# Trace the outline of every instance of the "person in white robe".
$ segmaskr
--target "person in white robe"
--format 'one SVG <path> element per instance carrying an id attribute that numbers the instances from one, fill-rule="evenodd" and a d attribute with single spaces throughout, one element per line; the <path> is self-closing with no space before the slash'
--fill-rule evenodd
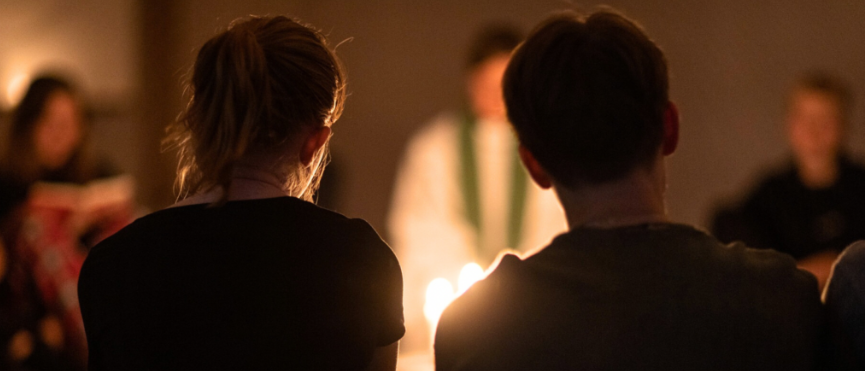
<path id="1" fill-rule="evenodd" d="M 520 35 L 510 27 L 492 26 L 481 32 L 470 51 L 466 83 L 467 109 L 440 114 L 416 133 L 409 143 L 398 171 L 388 222 L 390 241 L 402 264 L 404 277 L 406 334 L 401 347 L 408 352 L 430 347 L 430 324 L 423 316 L 426 288 L 434 278 L 445 278 L 456 288 L 461 269 L 468 263 L 476 263 L 483 269 L 489 268 L 500 254 L 506 251 L 530 254 L 533 249 L 543 247 L 554 237 L 566 229 L 564 214 L 553 192 L 542 190 L 531 182 L 518 160 L 516 139 L 506 119 L 501 87 L 501 80 L 511 52 L 520 41 Z"/>

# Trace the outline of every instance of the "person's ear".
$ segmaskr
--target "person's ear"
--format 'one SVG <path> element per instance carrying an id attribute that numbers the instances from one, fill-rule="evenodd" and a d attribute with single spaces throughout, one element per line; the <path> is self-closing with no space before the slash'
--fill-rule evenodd
<path id="1" fill-rule="evenodd" d="M 677 148 L 679 139 L 679 114 L 677 106 L 672 102 L 668 102 L 667 106 L 665 110 L 663 119 L 664 121 L 664 132 L 662 148 L 662 155 L 667 156 L 673 154 Z"/>
<path id="2" fill-rule="evenodd" d="M 553 185 L 550 177 L 548 174 L 537 161 L 534 156 L 527 148 L 520 144 L 518 150 L 520 158 L 534 182 L 543 189 L 548 189 Z"/>
<path id="3" fill-rule="evenodd" d="M 308 166 L 312 161 L 315 154 L 321 147 L 325 145 L 331 136 L 332 131 L 330 127 L 323 126 L 313 130 L 302 144 L 300 154 L 300 160 L 303 166 Z"/>

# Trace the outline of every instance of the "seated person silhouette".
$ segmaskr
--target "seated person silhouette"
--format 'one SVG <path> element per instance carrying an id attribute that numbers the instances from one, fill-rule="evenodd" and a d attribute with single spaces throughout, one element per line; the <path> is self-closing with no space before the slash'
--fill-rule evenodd
<path id="1" fill-rule="evenodd" d="M 727 246 L 694 227 L 670 222 L 665 212 L 665 158 L 677 149 L 679 126 L 677 108 L 669 99 L 666 57 L 636 23 L 612 11 L 602 10 L 585 17 L 570 12 L 556 15 L 543 22 L 517 50 L 507 68 L 503 83 L 508 116 L 520 141 L 519 155 L 535 183 L 555 190 L 563 206 L 570 229 L 530 258 L 504 255 L 495 270 L 452 303 L 441 316 L 434 345 L 437 370 L 810 370 L 817 364 L 823 327 L 821 304 L 813 275 L 797 269 L 792 257 L 770 250 L 753 250 L 739 244 Z"/>
<path id="2" fill-rule="evenodd" d="M 88 342 L 90 370 L 395 370 L 398 339 L 403 335 L 401 271 L 394 254 L 366 222 L 323 209 L 310 202 L 324 164 L 332 125 L 340 115 L 345 94 L 345 80 L 339 61 L 320 32 L 289 18 L 277 16 L 244 18 L 206 42 L 197 55 L 190 84 L 193 95 L 182 118 L 172 128 L 170 139 L 180 148 L 179 180 L 184 199 L 169 208 L 144 216 L 93 248 L 83 266 L 79 284 L 80 303 Z"/>
<path id="3" fill-rule="evenodd" d="M 853 96 L 842 81 L 828 73 L 816 71 L 804 75 L 798 79 L 789 97 L 786 130 L 791 152 L 790 159 L 766 175 L 741 204 L 717 212 L 712 223 L 712 232 L 723 242 L 741 241 L 755 248 L 770 248 L 792 255 L 798 262 L 799 266 L 815 274 L 822 288 L 828 277 L 831 266 L 842 249 L 854 241 L 865 238 L 865 168 L 851 160 L 847 154 L 845 141 Z"/>
<path id="4" fill-rule="evenodd" d="M 844 250 L 835 263 L 831 271 L 831 276 L 823 294 L 831 337 L 830 369 L 837 370 L 862 370 L 865 365 L 865 241 L 861 240 L 852 244 Z"/>

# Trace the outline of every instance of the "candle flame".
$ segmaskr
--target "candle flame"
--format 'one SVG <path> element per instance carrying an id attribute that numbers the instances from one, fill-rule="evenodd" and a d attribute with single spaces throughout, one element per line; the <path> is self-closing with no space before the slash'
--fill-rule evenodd
<path id="1" fill-rule="evenodd" d="M 427 320 L 431 323 L 436 323 L 444 310 L 450 303 L 454 296 L 454 292 L 452 284 L 447 279 L 441 278 L 436 278 L 428 285 L 426 293 L 426 301 L 424 307 L 424 314 Z"/>
<path id="2" fill-rule="evenodd" d="M 467 290 L 475 283 L 480 280 L 484 278 L 484 271 L 478 264 L 474 263 L 469 263 L 464 266 L 461 271 L 458 280 L 458 291 L 460 295 Z"/>

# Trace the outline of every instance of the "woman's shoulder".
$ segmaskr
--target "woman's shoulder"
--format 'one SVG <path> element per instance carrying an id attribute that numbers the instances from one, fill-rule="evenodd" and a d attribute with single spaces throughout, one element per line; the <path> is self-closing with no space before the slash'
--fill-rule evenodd
<path id="1" fill-rule="evenodd" d="M 319 207 L 309 202 L 290 197 L 281 197 L 266 199 L 232 201 L 220 206 L 199 204 L 168 208 L 154 212 L 138 219 L 92 249 L 91 254 L 135 254 L 139 250 L 173 249 L 179 245 L 186 249 L 197 248 L 212 250 L 213 246 L 203 246 L 213 244 L 229 245 L 244 240 L 252 245 L 279 245 L 294 246 L 298 248 L 311 247 L 321 250 L 380 251 L 390 253 L 390 249 L 371 225 L 362 219 L 347 217 L 339 213 Z M 110 253 L 114 249 L 126 251 L 122 253 Z"/>
<path id="2" fill-rule="evenodd" d="M 316 250 L 333 255 L 338 254 L 348 259 L 357 259 L 367 261 L 377 261 L 398 264 L 395 255 L 390 247 L 381 237 L 372 225 L 360 218 L 351 218 L 337 212 L 322 208 L 312 203 L 289 197 L 262 201 L 262 214 L 273 216 L 262 222 L 263 233 L 273 234 L 274 238 L 291 239 L 302 245 L 314 246 Z"/>
<path id="3" fill-rule="evenodd" d="M 371 225 L 362 219 L 347 217 L 337 212 L 322 208 L 312 203 L 291 197 L 272 198 L 237 201 L 230 201 L 220 206 L 197 204 L 163 209 L 140 218 L 113 236 L 104 241 L 102 249 L 109 249 L 111 245 L 149 245 L 141 242 L 179 238 L 188 238 L 196 235 L 209 236 L 220 235 L 232 240 L 238 237 L 259 240 L 271 240 L 283 243 L 311 244 L 379 248 L 389 248 Z"/>
<path id="4" fill-rule="evenodd" d="M 242 209 L 240 213 L 250 213 L 259 214 L 269 219 L 269 223 L 284 225 L 290 224 L 303 227 L 302 231 L 313 233 L 314 231 L 334 233 L 332 237 L 338 237 L 342 235 L 361 235 L 369 238 L 381 240 L 374 228 L 364 220 L 359 218 L 350 218 L 338 212 L 323 208 L 310 202 L 291 197 L 279 197 L 245 202 L 229 202 L 226 206 L 231 210 Z"/>

